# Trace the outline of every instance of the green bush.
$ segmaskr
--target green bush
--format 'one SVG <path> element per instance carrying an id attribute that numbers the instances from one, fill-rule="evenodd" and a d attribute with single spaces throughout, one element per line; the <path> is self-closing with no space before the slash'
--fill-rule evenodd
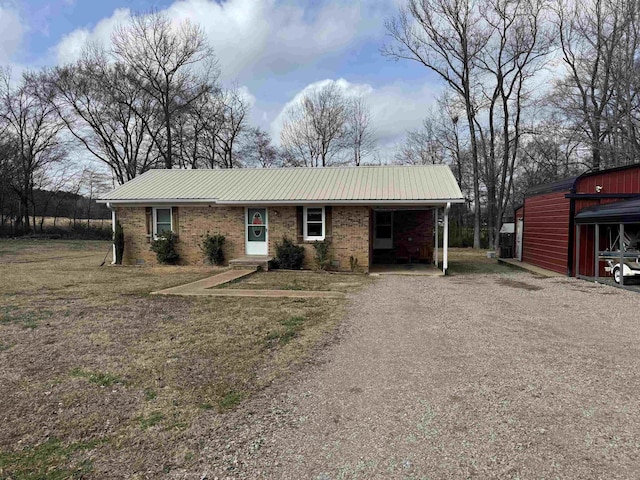
<path id="1" fill-rule="evenodd" d="M 177 238 L 173 232 L 168 232 L 159 237 L 151 243 L 151 250 L 156 253 L 157 259 L 159 263 L 172 265 L 177 263 L 179 260 L 179 256 L 175 249 L 175 245 Z"/>
<path id="2" fill-rule="evenodd" d="M 224 257 L 223 246 L 225 242 L 225 236 L 219 234 L 213 236 L 208 232 L 202 236 L 202 241 L 201 248 L 210 264 L 215 265 L 222 265 L 224 262 Z"/>
<path id="3" fill-rule="evenodd" d="M 113 240 L 115 247 L 115 264 L 122 264 L 124 248 L 125 242 L 123 229 L 121 223 L 117 220 L 115 230 L 113 234 Z"/>
<path id="4" fill-rule="evenodd" d="M 315 251 L 315 260 L 317 268 L 321 270 L 326 270 L 330 265 L 332 260 L 330 250 L 330 243 L 326 240 L 321 241 L 317 241 L 313 243 Z"/>
<path id="5" fill-rule="evenodd" d="M 294 244 L 291 240 L 286 237 L 283 237 L 282 242 L 276 244 L 275 249 L 276 254 L 275 257 L 275 261 L 277 268 L 297 270 L 301 269 L 303 265 L 305 252 L 302 246 Z"/>

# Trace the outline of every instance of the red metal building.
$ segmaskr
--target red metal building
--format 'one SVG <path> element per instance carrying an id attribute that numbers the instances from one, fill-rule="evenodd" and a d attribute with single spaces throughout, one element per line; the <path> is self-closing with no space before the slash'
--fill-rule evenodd
<path id="1" fill-rule="evenodd" d="M 601 230 L 593 224 L 576 224 L 575 219 L 576 215 L 586 208 L 640 198 L 640 163 L 629 166 L 594 172 L 589 172 L 576 177 L 549 184 L 538 186 L 528 191 L 523 205 L 515 210 L 516 226 L 516 252 L 518 252 L 518 239 L 520 237 L 521 261 L 573 277 L 577 270 L 581 276 L 595 276 L 595 234 L 597 228 L 599 236 L 598 251 L 609 247 L 608 236 L 612 235 L 612 226 Z M 576 255 L 576 229 L 580 229 L 580 252 Z M 605 263 L 600 263 L 599 276 L 609 275 L 604 270 Z"/>

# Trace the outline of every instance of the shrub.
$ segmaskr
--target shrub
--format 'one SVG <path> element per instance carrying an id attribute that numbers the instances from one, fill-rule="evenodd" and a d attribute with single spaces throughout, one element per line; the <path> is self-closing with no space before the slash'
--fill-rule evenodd
<path id="1" fill-rule="evenodd" d="M 358 261 L 357 257 L 353 256 L 350 256 L 349 260 L 350 264 L 350 270 L 353 272 L 357 271 L 358 267 Z"/>
<path id="2" fill-rule="evenodd" d="M 208 262 L 213 265 L 222 265 L 224 262 L 224 257 L 223 246 L 225 242 L 225 236 L 219 234 L 213 236 L 208 232 L 202 236 L 202 241 L 201 248 Z"/>
<path id="3" fill-rule="evenodd" d="M 315 256 L 316 266 L 321 270 L 326 270 L 330 266 L 332 258 L 330 252 L 330 243 L 326 240 L 314 242 Z"/>
<path id="4" fill-rule="evenodd" d="M 302 268 L 305 252 L 303 247 L 299 245 L 295 245 L 290 239 L 283 237 L 282 242 L 276 244 L 275 249 L 276 253 L 275 258 L 277 268 L 298 270 Z"/>
<path id="5" fill-rule="evenodd" d="M 124 248 L 125 242 L 123 229 L 121 224 L 118 220 L 116 223 L 115 230 L 113 234 L 113 240 L 115 248 L 115 264 L 122 264 Z"/>
<path id="6" fill-rule="evenodd" d="M 175 249 L 176 237 L 173 232 L 168 232 L 159 237 L 151 243 L 151 250 L 156 253 L 158 263 L 175 265 L 179 260 L 179 256 Z"/>

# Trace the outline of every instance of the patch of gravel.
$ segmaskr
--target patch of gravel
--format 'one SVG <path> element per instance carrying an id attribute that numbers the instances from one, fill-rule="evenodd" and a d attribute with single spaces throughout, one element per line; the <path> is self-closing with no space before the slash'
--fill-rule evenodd
<path id="1" fill-rule="evenodd" d="M 407 478 L 635 478 L 640 470 L 640 368 L 640 330 L 636 308 L 640 297 L 635 293 L 567 278 L 540 279 L 522 272 L 508 275 L 458 276 L 446 278 L 387 276 L 350 298 L 349 314 L 336 343 L 319 355 L 315 365 L 272 387 L 236 411 L 223 417 L 207 412 L 184 436 L 200 454 L 188 469 L 171 471 L 173 478 L 277 478 L 282 479 Z"/>

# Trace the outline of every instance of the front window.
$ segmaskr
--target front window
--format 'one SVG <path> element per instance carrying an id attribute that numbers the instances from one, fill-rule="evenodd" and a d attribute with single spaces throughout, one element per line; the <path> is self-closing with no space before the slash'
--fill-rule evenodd
<path id="1" fill-rule="evenodd" d="M 160 237 L 167 233 L 172 231 L 172 210 L 169 206 L 169 208 L 154 208 L 154 237 Z"/>
<path id="2" fill-rule="evenodd" d="M 320 241 L 325 239 L 325 211 L 324 207 L 305 207 L 304 212 L 304 239 L 308 241 Z"/>

